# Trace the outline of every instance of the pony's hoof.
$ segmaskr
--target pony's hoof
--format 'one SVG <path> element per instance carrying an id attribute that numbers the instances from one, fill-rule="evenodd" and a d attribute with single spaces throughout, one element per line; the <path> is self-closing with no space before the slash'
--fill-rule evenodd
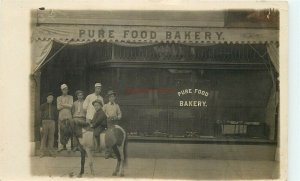
<path id="1" fill-rule="evenodd" d="M 82 178 L 82 174 L 78 174 L 77 177 L 78 178 Z"/>
<path id="2" fill-rule="evenodd" d="M 120 177 L 124 177 L 125 175 L 126 174 L 122 173 L 121 172 Z"/>
<path id="3" fill-rule="evenodd" d="M 114 172 L 113 171 L 112 176 L 117 176 L 117 174 L 118 173 Z"/>
<path id="4" fill-rule="evenodd" d="M 69 177 L 73 177 L 74 175 L 73 171 L 72 173 L 71 171 L 69 174 Z"/>

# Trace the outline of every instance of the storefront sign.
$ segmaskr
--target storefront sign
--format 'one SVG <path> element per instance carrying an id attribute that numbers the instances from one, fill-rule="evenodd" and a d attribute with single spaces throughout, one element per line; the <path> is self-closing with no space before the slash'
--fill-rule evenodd
<path id="1" fill-rule="evenodd" d="M 253 29 L 229 28 L 231 29 L 223 28 L 216 28 L 170 27 L 133 26 L 106 26 L 70 25 L 42 25 L 37 27 L 32 38 L 46 40 L 52 39 L 50 40 L 70 41 L 70 40 L 82 42 L 89 41 L 104 41 L 127 42 L 173 42 L 192 43 L 213 42 L 217 43 L 228 42 L 236 42 L 249 43 L 253 42 L 257 43 L 262 42 L 273 42 L 278 41 L 278 30 L 266 29 Z"/>
<path id="2" fill-rule="evenodd" d="M 191 95 L 191 94 L 203 96 L 208 98 L 209 94 L 207 91 L 195 88 L 196 89 L 184 89 L 177 92 L 177 95 L 183 99 L 185 95 Z M 204 100 L 180 100 L 179 102 L 179 106 L 182 107 L 207 107 L 207 101 L 203 99 Z"/>
<path id="3" fill-rule="evenodd" d="M 114 30 L 106 30 L 106 31 L 103 29 L 99 30 L 89 29 L 79 29 L 79 35 L 78 33 L 79 38 L 84 38 L 99 39 L 97 38 L 106 39 L 111 39 L 118 38 L 116 39 L 147 40 L 152 40 L 156 41 L 165 40 L 177 40 L 181 41 L 200 40 L 210 41 L 211 40 L 224 40 L 223 33 L 222 31 L 213 32 L 211 31 L 162 31 L 158 32 L 158 31 L 136 30 L 122 30 L 118 32 Z"/>

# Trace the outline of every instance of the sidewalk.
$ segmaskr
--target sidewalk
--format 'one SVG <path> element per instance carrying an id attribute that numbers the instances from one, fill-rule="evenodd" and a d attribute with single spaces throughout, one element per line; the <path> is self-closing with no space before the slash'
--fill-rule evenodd
<path id="1" fill-rule="evenodd" d="M 199 180 L 203 179 L 207 180 L 220 179 L 232 180 L 233 179 L 269 179 L 276 178 L 276 175 L 278 167 L 278 163 L 273 161 L 257 161 L 235 160 L 220 160 L 198 159 L 160 159 L 128 158 L 128 165 L 125 169 L 125 178 L 137 178 L 170 179 L 195 179 Z M 37 157 L 31 157 L 31 166 L 32 174 L 36 176 L 67 177 L 71 174 L 78 175 L 80 168 L 80 157 L 58 157 L 54 158 L 50 157 L 45 157 L 41 158 Z M 116 164 L 116 159 L 105 159 L 102 157 L 96 157 L 94 160 L 95 177 L 112 177 L 111 175 Z M 84 177 L 91 177 L 89 168 L 86 161 L 86 172 Z"/>

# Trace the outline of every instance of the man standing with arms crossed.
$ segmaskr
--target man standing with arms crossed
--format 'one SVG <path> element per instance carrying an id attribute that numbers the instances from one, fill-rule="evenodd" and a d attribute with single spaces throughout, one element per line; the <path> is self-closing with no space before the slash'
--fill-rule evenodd
<path id="1" fill-rule="evenodd" d="M 68 87 L 66 84 L 62 84 L 61 87 L 62 95 L 57 98 L 57 108 L 59 112 L 59 118 L 58 116 L 59 123 L 58 121 L 59 129 L 59 139 L 61 144 L 59 146 L 61 147 L 62 144 L 63 147 L 58 151 L 66 150 L 67 148 L 66 146 L 70 139 L 70 133 L 67 133 L 66 125 L 69 124 L 72 120 L 72 116 L 71 111 L 73 104 L 73 96 L 68 95 Z M 70 147 L 72 146 L 71 144 Z"/>

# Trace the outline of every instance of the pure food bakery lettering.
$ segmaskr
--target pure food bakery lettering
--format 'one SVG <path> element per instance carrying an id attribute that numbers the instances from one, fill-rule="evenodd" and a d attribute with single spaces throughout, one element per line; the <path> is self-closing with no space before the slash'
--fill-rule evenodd
<path id="1" fill-rule="evenodd" d="M 163 41 L 161 40 L 168 41 L 179 41 L 177 40 L 186 41 L 207 41 L 224 40 L 223 32 L 219 31 L 210 31 L 206 30 L 200 31 L 171 31 L 161 30 L 153 31 L 155 30 L 138 29 L 140 30 L 134 29 L 129 29 L 117 28 L 115 29 L 79 29 L 78 34 L 80 39 L 81 38 L 104 39 L 133 40 L 144 40 Z"/>
<path id="2" fill-rule="evenodd" d="M 179 105 L 182 107 L 207 107 L 206 101 L 179 101 Z"/>
<path id="3" fill-rule="evenodd" d="M 204 98 L 209 96 L 209 93 L 207 91 L 199 89 L 184 89 L 177 92 L 178 97 L 183 98 L 184 98 L 185 95 L 192 95 L 190 94 L 204 96 Z M 179 106 L 182 107 L 207 107 L 207 101 L 203 99 L 204 100 L 179 100 Z"/>
<path id="4" fill-rule="evenodd" d="M 79 32 L 79 37 L 81 38 L 85 37 L 92 38 L 115 38 L 114 33 L 115 33 L 114 30 L 108 30 L 106 31 L 102 29 L 98 30 L 93 30 L 89 29 L 85 30 L 86 29 L 80 29 Z"/>
<path id="5" fill-rule="evenodd" d="M 223 32 L 207 32 L 209 31 L 204 32 L 196 31 L 197 32 L 186 31 L 180 32 L 182 31 L 174 31 L 176 32 L 167 31 L 166 34 L 166 38 L 167 40 L 171 39 L 178 40 L 193 40 L 191 39 L 198 40 L 210 40 L 214 39 L 221 40 Z"/>
<path id="6" fill-rule="evenodd" d="M 128 30 L 124 30 L 123 33 L 123 38 L 130 38 L 134 39 L 138 38 L 145 39 L 155 39 L 156 37 L 156 32 L 154 31 L 146 31 L 144 30 L 140 31 L 134 30 L 132 31 Z"/>

